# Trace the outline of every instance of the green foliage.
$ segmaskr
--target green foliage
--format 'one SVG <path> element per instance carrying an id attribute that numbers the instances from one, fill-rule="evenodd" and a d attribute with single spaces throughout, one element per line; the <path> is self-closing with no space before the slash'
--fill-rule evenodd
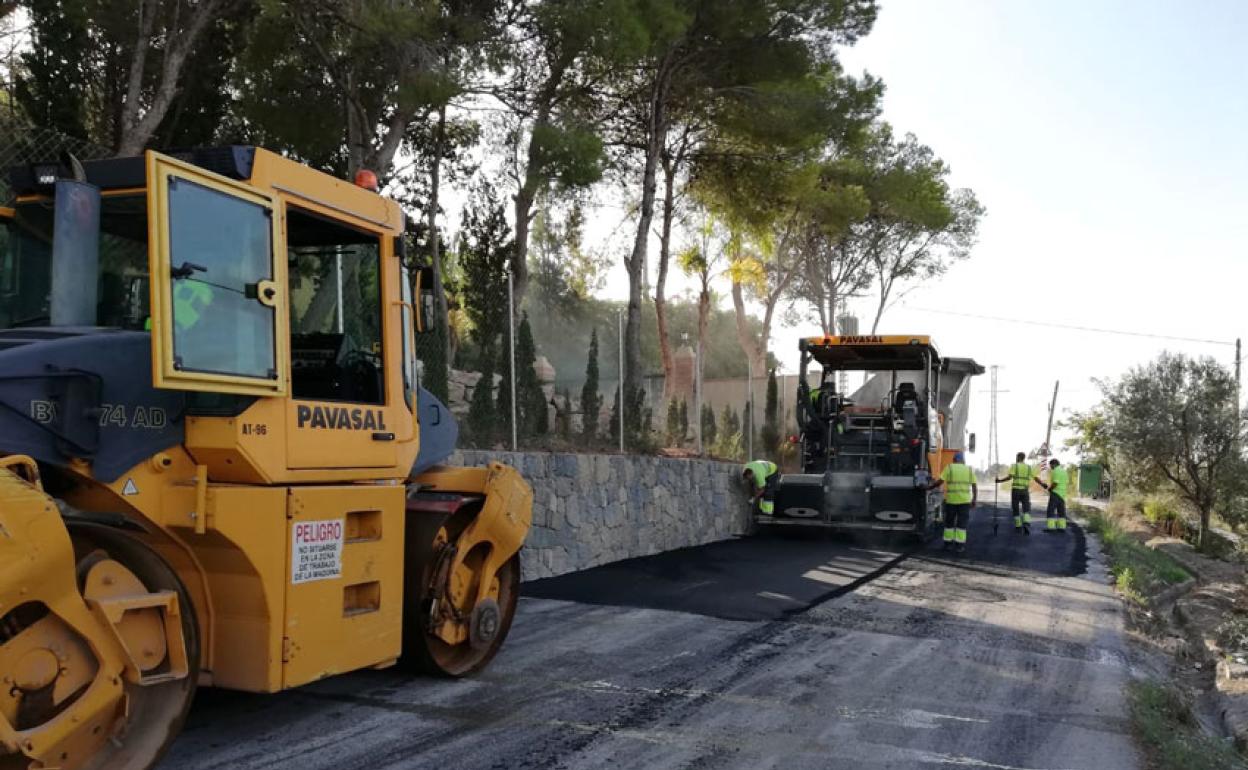
<path id="1" fill-rule="evenodd" d="M 645 404 L 645 391 L 639 388 L 635 389 L 630 388 L 625 405 L 626 409 L 623 418 L 625 450 L 631 453 L 645 453 L 657 449 L 652 427 L 652 412 Z M 620 415 L 620 388 L 617 386 L 612 408 L 610 433 L 613 443 L 619 441 Z"/>
<path id="2" fill-rule="evenodd" d="M 682 399 L 679 404 L 677 421 L 681 446 L 690 436 L 690 426 L 688 410 L 688 402 Z"/>
<path id="3" fill-rule="evenodd" d="M 665 440 L 668 447 L 680 447 L 683 443 L 683 434 L 680 429 L 680 410 L 677 399 L 670 399 L 668 403 L 666 415 L 666 431 Z"/>
<path id="4" fill-rule="evenodd" d="M 494 389 L 494 358 L 492 349 L 488 345 L 481 348 L 481 377 L 472 393 L 467 420 L 468 434 L 469 440 L 478 447 L 490 447 L 500 438 L 499 426 L 500 420 L 495 406 Z M 505 388 L 499 387 L 500 392 Z"/>
<path id="5" fill-rule="evenodd" d="M 718 427 L 714 411 L 709 405 L 704 403 L 702 406 L 701 417 L 703 440 L 704 448 L 713 446 L 716 444 L 718 436 Z"/>
<path id="6" fill-rule="evenodd" d="M 1127 692 L 1132 726 L 1141 739 L 1151 760 L 1148 766 L 1163 770 L 1243 770 L 1245 763 L 1232 746 L 1203 732 L 1188 699 L 1175 687 L 1147 680 L 1129 682 Z"/>
<path id="7" fill-rule="evenodd" d="M 768 374 L 764 415 L 764 421 L 760 434 L 760 441 L 763 455 L 769 457 L 775 456 L 779 451 L 781 440 L 779 421 L 778 392 L 778 383 L 776 375 L 776 371 L 773 367 Z"/>
<path id="8" fill-rule="evenodd" d="M 586 363 L 584 383 L 581 390 L 580 405 L 583 420 L 581 437 L 584 443 L 589 444 L 594 442 L 597 437 L 599 416 L 603 400 L 599 390 L 599 368 L 598 363 L 599 349 L 597 332 L 595 327 L 591 332 L 589 347 Z"/>
<path id="9" fill-rule="evenodd" d="M 492 186 L 483 182 L 476 187 L 464 211 L 461 223 L 462 237 L 457 258 L 462 274 L 459 297 L 471 326 L 469 333 L 475 343 L 484 346 L 499 335 L 507 332 L 508 283 L 507 272 L 514 246 L 503 206 Z"/>
<path id="10" fill-rule="evenodd" d="M 1236 614 L 1222 622 L 1215 631 L 1215 638 L 1222 652 L 1228 655 L 1242 654 L 1248 652 L 1248 615 L 1242 614 Z"/>
<path id="11" fill-rule="evenodd" d="M 262 1 L 261 11 L 251 28 L 235 80 L 241 119 L 262 144 L 287 151 L 325 170 L 341 174 L 363 167 L 375 170 L 383 179 L 389 175 L 395 151 L 412 123 L 443 106 L 462 91 L 468 78 L 482 65 L 480 43 L 498 34 L 498 3 L 491 0 L 469 3 L 442 1 L 397 4 L 388 0 L 359 0 L 350 4 Z M 323 120 L 307 120 L 308 105 L 323 105 Z"/>
<path id="12" fill-rule="evenodd" d="M 1106 468 L 1116 467 L 1117 463 L 1113 455 L 1109 437 L 1106 432 L 1106 418 L 1102 409 L 1095 407 L 1083 412 L 1072 412 L 1068 417 L 1057 422 L 1058 427 L 1073 434 L 1063 442 L 1064 447 L 1077 453 L 1082 462 L 1096 464 Z"/>
<path id="13" fill-rule="evenodd" d="M 188 7 L 177 0 L 149 0 L 141 4 L 124 0 L 26 0 L 31 43 L 20 55 L 14 98 L 34 123 L 117 150 L 123 148 L 132 153 L 145 144 L 182 147 L 213 142 L 231 105 L 228 77 L 236 57 L 241 32 L 249 22 L 251 3 L 240 0 Z M 137 98 L 139 112 L 127 115 L 126 104 L 131 68 L 140 63 Z M 173 79 L 173 90 L 162 95 L 166 66 Z M 137 139 L 137 145 L 125 146 L 129 138 Z M 180 68 L 172 66 L 182 56 Z M 150 115 L 154 123 L 140 120 Z"/>
<path id="14" fill-rule="evenodd" d="M 1145 519 L 1152 525 L 1173 535 L 1181 535 L 1182 525 L 1182 516 L 1176 502 L 1172 497 L 1165 495 L 1153 495 L 1146 498 L 1142 507 L 1142 513 Z"/>
<path id="15" fill-rule="evenodd" d="M 498 351 L 496 368 L 501 378 L 497 391 L 495 402 L 495 412 L 499 429 L 499 435 L 510 445 L 512 433 L 512 420 L 513 416 L 511 380 L 512 374 L 511 362 L 512 360 L 506 334 L 504 334 Z M 484 346 L 481 352 L 483 356 L 487 354 L 490 346 Z M 519 403 L 514 413 L 519 417 Z M 517 424 L 517 436 L 519 432 L 519 424 Z"/>
<path id="16" fill-rule="evenodd" d="M 1235 403 L 1236 387 L 1232 373 L 1211 358 L 1194 359 L 1180 354 L 1165 353 L 1145 366 L 1134 368 L 1116 383 L 1100 383 L 1103 395 L 1104 435 L 1118 460 L 1116 468 L 1128 467 L 1132 477 L 1171 486 L 1177 495 L 1199 512 L 1201 537 L 1208 531 L 1213 510 L 1232 482 L 1228 473 L 1234 466 L 1235 448 L 1243 435 L 1243 418 Z"/>
<path id="17" fill-rule="evenodd" d="M 528 318 L 526 313 L 520 323 L 516 348 L 516 364 L 518 372 L 517 389 L 517 401 L 519 408 L 519 434 L 526 438 L 545 435 L 549 432 L 549 413 L 548 404 L 535 370 L 536 350 Z"/>
<path id="18" fill-rule="evenodd" d="M 1122 527 L 1117 518 L 1098 511 L 1089 511 L 1087 515 L 1087 527 L 1089 531 L 1099 536 L 1104 550 L 1109 559 L 1111 573 L 1119 590 L 1129 599 L 1140 604 L 1147 604 L 1150 597 L 1166 587 L 1180 583 L 1189 578 L 1188 574 L 1178 563 L 1162 552 L 1149 548 Z"/>
<path id="19" fill-rule="evenodd" d="M 720 427 L 723 434 L 730 436 L 733 434 L 740 436 L 742 428 L 742 423 L 738 414 L 731 406 L 726 404 L 723 409 L 720 418 Z"/>

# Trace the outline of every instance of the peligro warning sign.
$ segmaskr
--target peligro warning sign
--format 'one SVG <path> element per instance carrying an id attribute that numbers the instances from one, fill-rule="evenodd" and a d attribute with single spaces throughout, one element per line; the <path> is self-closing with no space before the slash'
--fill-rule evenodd
<path id="1" fill-rule="evenodd" d="M 291 583 L 295 584 L 341 577 L 342 550 L 344 539 L 343 519 L 299 521 L 292 523 L 292 552 L 291 556 L 292 572 Z"/>

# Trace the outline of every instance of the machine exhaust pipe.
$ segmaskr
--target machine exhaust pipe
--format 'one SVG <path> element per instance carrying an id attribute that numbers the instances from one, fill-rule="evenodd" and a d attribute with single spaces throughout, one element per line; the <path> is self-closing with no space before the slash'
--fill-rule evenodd
<path id="1" fill-rule="evenodd" d="M 99 188 L 86 182 L 82 164 L 70 154 L 61 159 L 72 171 L 74 179 L 58 179 L 55 184 L 50 311 L 50 325 L 63 327 L 97 326 L 99 242 L 101 196 Z"/>

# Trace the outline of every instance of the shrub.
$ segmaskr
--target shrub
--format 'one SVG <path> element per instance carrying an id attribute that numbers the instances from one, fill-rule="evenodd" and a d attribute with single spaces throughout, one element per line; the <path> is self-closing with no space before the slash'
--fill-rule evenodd
<path id="1" fill-rule="evenodd" d="M 1234 654 L 1248 651 L 1248 615 L 1238 614 L 1231 617 L 1219 625 L 1215 632 L 1215 638 L 1220 648 L 1227 654 Z"/>

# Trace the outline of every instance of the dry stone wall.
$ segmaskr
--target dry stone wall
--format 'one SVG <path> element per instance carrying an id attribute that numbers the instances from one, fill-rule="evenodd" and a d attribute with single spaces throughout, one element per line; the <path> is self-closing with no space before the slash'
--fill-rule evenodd
<path id="1" fill-rule="evenodd" d="M 460 449 L 450 463 L 478 467 L 495 459 L 518 469 L 534 489 L 533 525 L 522 555 L 524 580 L 548 577 L 611 562 L 726 539 L 746 531 L 748 507 L 738 485 L 740 466 L 720 461 L 647 456 L 497 452 Z"/>

